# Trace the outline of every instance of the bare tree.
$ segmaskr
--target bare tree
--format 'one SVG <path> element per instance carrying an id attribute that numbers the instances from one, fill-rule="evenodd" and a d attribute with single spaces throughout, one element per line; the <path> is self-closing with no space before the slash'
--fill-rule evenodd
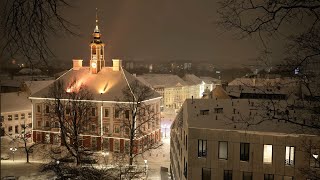
<path id="1" fill-rule="evenodd" d="M 287 39 L 287 47 L 283 52 L 286 58 L 280 65 L 282 71 L 285 70 L 292 72 L 298 68 L 302 70 L 304 66 L 314 59 L 318 61 L 320 54 L 320 50 L 319 46 L 320 40 L 320 20 L 320 2 L 317 0 L 282 0 L 278 1 L 264 0 L 260 1 L 254 0 L 221 0 L 219 3 L 220 7 L 218 11 L 220 18 L 218 22 L 221 26 L 227 30 L 234 30 L 238 33 L 240 37 L 254 36 L 255 35 L 260 38 L 261 41 L 267 50 L 265 51 L 270 51 L 267 42 L 270 38 L 278 39 L 281 36 Z"/>
<path id="2" fill-rule="evenodd" d="M 92 109 L 94 105 L 90 100 L 92 99 L 92 95 L 84 85 L 80 85 L 78 89 L 73 89 L 68 92 L 67 93 L 65 84 L 59 80 L 54 83 L 49 93 L 49 97 L 52 98 L 46 102 L 48 114 L 55 122 L 51 122 L 53 123 L 58 122 L 60 130 L 61 142 L 66 148 L 72 157 L 76 158 L 77 165 L 80 165 L 83 156 L 87 155 L 83 148 L 82 141 L 80 134 L 85 134 L 87 131 L 87 127 L 91 121 Z M 75 80 L 67 87 L 71 87 L 78 82 Z"/>
<path id="3" fill-rule="evenodd" d="M 156 149 L 162 145 L 157 143 L 152 139 L 148 139 L 148 129 L 158 127 L 160 126 L 160 119 L 159 112 L 154 105 L 146 102 L 150 98 L 154 97 L 154 91 L 150 88 L 141 84 L 137 79 L 129 84 L 122 92 L 124 96 L 124 100 L 129 103 L 120 103 L 115 106 L 119 110 L 118 114 L 119 113 L 123 114 L 122 123 L 122 128 L 125 132 L 125 133 L 129 138 L 129 165 L 133 165 L 133 161 L 136 156 L 145 152 L 152 149 Z M 140 138 L 141 140 L 139 144 L 136 143 L 136 139 Z M 142 150 L 136 153 L 138 148 Z"/>
<path id="4" fill-rule="evenodd" d="M 74 34 L 70 27 L 74 26 L 62 16 L 62 10 L 70 6 L 68 0 L 27 0 L 29 1 L 21 0 L 17 0 L 13 1 L 9 0 L 1 1 L 1 13 L 0 17 L 1 31 L 1 40 L 0 44 L 1 48 L 0 55 L 9 55 L 12 57 L 18 55 L 25 57 L 31 66 L 39 62 L 34 60 L 40 60 L 41 63 L 47 63 L 46 58 L 53 55 L 53 54 L 48 45 L 48 41 L 51 36 L 56 36 L 58 33 L 63 31 L 69 34 Z"/>

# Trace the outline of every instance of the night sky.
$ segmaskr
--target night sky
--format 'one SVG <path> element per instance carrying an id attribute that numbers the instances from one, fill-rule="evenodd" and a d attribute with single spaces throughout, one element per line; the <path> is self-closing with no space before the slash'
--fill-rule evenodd
<path id="1" fill-rule="evenodd" d="M 58 59 L 71 62 L 71 58 L 81 58 L 88 62 L 89 55 L 89 43 L 91 39 L 91 35 L 95 26 L 95 8 L 98 7 L 99 25 L 103 40 L 106 44 L 106 60 L 110 62 L 111 58 L 121 58 L 124 60 L 144 60 L 152 62 L 160 61 L 183 60 L 190 60 L 194 62 L 205 61 L 209 61 L 217 65 L 230 66 L 242 66 L 255 63 L 254 59 L 258 56 L 262 46 L 261 42 L 257 39 L 253 38 L 249 39 L 239 39 L 235 33 L 227 32 L 216 24 L 218 17 L 217 10 L 218 6 L 216 2 L 211 0 L 203 0 L 199 1 L 189 0 L 163 0 L 159 1 L 149 0 L 141 0 L 137 1 L 127 0 L 109 0 L 105 1 L 101 0 L 81 0 L 77 1 L 71 1 L 73 6 L 64 11 L 66 18 L 77 26 L 76 32 L 80 34 L 79 38 L 66 35 L 52 40 L 51 45 Z"/>

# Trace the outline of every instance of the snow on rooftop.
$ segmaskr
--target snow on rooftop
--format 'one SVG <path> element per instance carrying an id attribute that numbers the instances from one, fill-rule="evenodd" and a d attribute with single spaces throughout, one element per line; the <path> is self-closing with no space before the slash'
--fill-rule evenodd
<path id="1" fill-rule="evenodd" d="M 198 77 L 193 74 L 187 74 L 182 78 L 190 85 L 196 85 L 202 83 L 202 80 Z"/>
<path id="2" fill-rule="evenodd" d="M 30 110 L 31 112 L 31 102 L 28 98 L 28 94 L 24 92 L 15 92 L 11 93 L 1 93 L 1 113 L 19 111 Z"/>
<path id="3" fill-rule="evenodd" d="M 247 124 L 237 120 L 243 120 L 243 118 L 249 117 L 249 112 L 255 113 L 256 112 L 253 107 L 248 104 L 248 99 L 187 99 L 183 106 L 183 119 L 187 121 L 189 128 L 208 129 L 222 130 L 249 131 L 256 132 L 269 133 L 292 134 L 308 134 L 313 135 L 317 133 L 309 130 L 303 129 L 299 126 L 291 123 L 280 122 L 273 120 L 268 120 L 258 124 L 258 125 L 247 126 Z M 204 114 L 201 114 L 201 111 L 209 111 Z M 259 119 L 255 119 L 253 120 L 259 121 Z M 218 114 L 217 111 L 221 111 Z M 257 103 L 257 99 L 255 102 Z"/>
<path id="4" fill-rule="evenodd" d="M 129 86 L 127 85 L 138 79 L 132 75 L 125 70 L 117 71 L 113 71 L 113 67 L 105 67 L 101 69 L 101 71 L 96 74 L 92 74 L 89 67 L 83 67 L 78 70 L 71 69 L 56 80 L 62 80 L 65 84 L 65 90 L 72 88 L 76 86 L 80 87 L 82 85 L 86 86 L 86 87 L 93 95 L 93 100 L 104 101 L 112 101 L 119 100 L 123 99 L 123 90 Z M 47 98 L 50 91 L 51 85 L 50 85 L 31 95 L 31 99 L 34 98 Z M 148 99 L 158 98 L 162 97 L 155 91 L 152 96 Z M 76 79 L 76 83 L 71 87 L 71 83 Z"/>
<path id="5" fill-rule="evenodd" d="M 30 94 L 33 94 L 38 91 L 46 87 L 54 82 L 54 80 L 48 80 L 44 81 L 26 81 L 24 82 L 26 86 L 27 86 L 30 91 Z"/>
<path id="6" fill-rule="evenodd" d="M 144 74 L 138 76 L 138 79 L 147 84 L 148 84 L 153 87 L 164 87 L 168 88 L 177 86 L 181 85 L 184 86 L 188 84 L 182 79 L 179 76 L 170 74 Z"/>

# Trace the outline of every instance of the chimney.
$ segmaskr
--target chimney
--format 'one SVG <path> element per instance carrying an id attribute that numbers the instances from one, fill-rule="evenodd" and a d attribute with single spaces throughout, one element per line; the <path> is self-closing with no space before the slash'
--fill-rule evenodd
<path id="1" fill-rule="evenodd" d="M 122 60 L 118 59 L 112 59 L 113 63 L 113 71 L 120 71 L 120 69 L 122 66 Z"/>
<path id="2" fill-rule="evenodd" d="M 82 61 L 84 60 L 80 59 L 73 59 L 73 70 L 80 70 L 78 69 L 82 68 Z"/>

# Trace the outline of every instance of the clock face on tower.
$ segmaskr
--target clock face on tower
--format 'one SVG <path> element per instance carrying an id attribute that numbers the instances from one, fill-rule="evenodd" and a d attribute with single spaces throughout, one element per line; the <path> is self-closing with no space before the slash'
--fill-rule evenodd
<path id="1" fill-rule="evenodd" d="M 92 62 L 91 66 L 92 68 L 96 68 L 97 66 L 96 62 Z"/>

